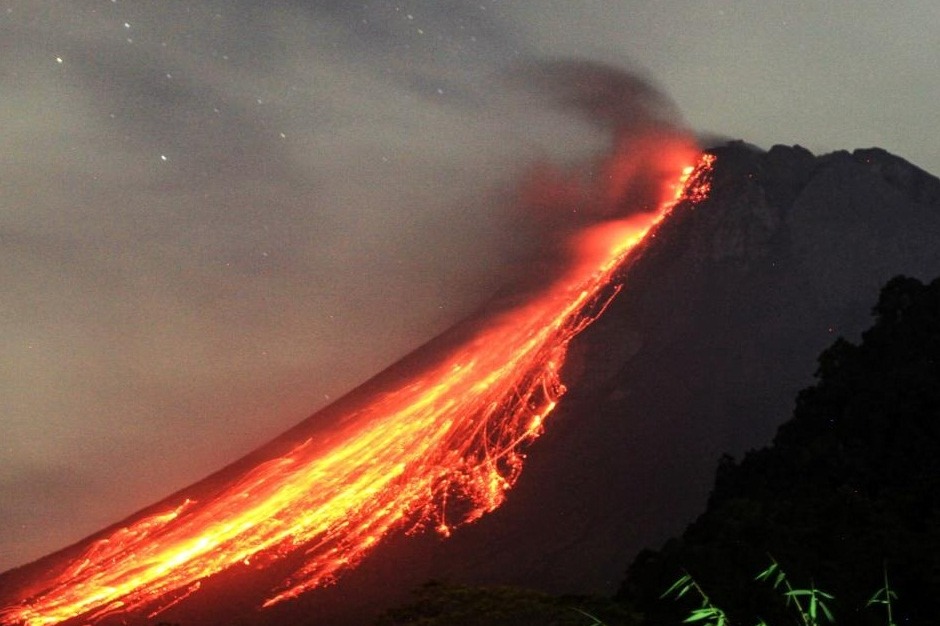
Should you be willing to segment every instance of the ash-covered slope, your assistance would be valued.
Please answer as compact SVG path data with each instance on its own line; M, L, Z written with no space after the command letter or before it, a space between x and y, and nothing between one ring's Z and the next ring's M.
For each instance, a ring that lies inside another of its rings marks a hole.
M624 271L625 286L600 319L573 342L564 377L570 390L549 420L545 434L532 446L522 477L501 509L443 540L431 534L390 539L334 585L259 613L255 608L264 597L258 579L222 574L206 582L202 591L161 615L159 620L184 624L367 623L377 610L406 599L408 590L431 578L472 583L525 585L555 592L613 593L634 553L674 535L702 509L721 453L738 453L769 441L776 427L789 416L796 391L811 381L813 359L839 333L853 338L868 322L868 307L881 284L898 272L927 279L940 273L940 181L899 158L877 149L815 157L802 148L776 147L765 153L740 142L714 149L717 158L710 198L696 205L680 204Z

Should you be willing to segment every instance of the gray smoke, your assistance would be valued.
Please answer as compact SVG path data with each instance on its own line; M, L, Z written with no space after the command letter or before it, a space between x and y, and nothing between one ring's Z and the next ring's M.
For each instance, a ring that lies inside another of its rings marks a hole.
M641 157L657 136L673 133L670 109L649 85L609 67L569 62L533 64L526 80L512 81L519 45L489 13L461 2L429 3L419 11L388 3L203 1L127 4L78 0L66 3L14 3L0 21L0 146L0 284L3 288L0 324L6 358L0 373L0 527L0 571L67 544L206 474L268 439L474 310L504 283L556 252L560 236L587 219L604 219L633 204L610 183L609 156L637 162L631 180L650 177Z
M677 169L695 148L695 140L685 128L677 109L670 99L648 80L635 73L593 61L561 59L550 61L531 61L514 65L503 78L528 99L532 107L550 107L580 120L604 137L605 145L594 154L564 166L554 162L536 163L522 178L511 210L517 219L515 227L521 234L517 249L526 252L525 266L545 267L553 262L565 263L560 253L571 234L588 224L655 210L659 205L663 185L673 181Z
M553 61L534 61L521 64L510 72L509 76L521 82L535 92L546 94L550 102L585 118L591 123L608 127L613 132L625 132L648 128L682 128L683 122L676 105L648 79L639 74L591 60L560 59Z

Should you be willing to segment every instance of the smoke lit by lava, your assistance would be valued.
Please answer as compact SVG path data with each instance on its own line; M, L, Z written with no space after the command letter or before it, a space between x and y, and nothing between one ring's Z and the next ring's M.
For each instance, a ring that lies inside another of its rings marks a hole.
M707 190L711 156L697 158L689 143L672 137L655 146L657 134L649 132L639 141L618 140L611 156L595 165L594 189L581 200L595 204L594 218L565 234L564 267L554 269L540 285L512 303L452 331L456 338L406 375L370 390L367 398L350 404L331 430L307 434L297 444L254 461L220 484L196 484L162 509L139 516L72 549L68 562L55 561L14 589L0 591L0 623L39 626L73 619L94 622L116 613L153 616L197 592L205 579L231 568L261 569L288 556L301 565L266 597L267 607L326 584L360 560L392 530L432 528L443 536L498 507L523 470L523 446L537 437L566 387L559 378L569 341L596 318L618 288L613 279L626 256L677 200L698 201ZM629 191L639 169L655 172L655 189L649 186L638 197ZM628 210L644 197L640 212ZM634 155L625 150L643 145Z

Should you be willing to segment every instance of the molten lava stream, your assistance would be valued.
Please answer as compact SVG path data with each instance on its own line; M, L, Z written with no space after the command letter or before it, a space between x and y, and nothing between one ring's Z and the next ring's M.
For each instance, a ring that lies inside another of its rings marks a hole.
M310 439L283 455L253 466L206 501L183 500L168 510L139 519L94 542L61 571L30 584L27 596L0 610L0 623L38 625L53 624L78 617L91 623L115 612L159 612L197 590L201 580L239 564L257 566L300 551L303 565L265 602L266 607L328 582L340 570L353 565L390 530L409 524L434 526L441 535L498 507L522 470L521 444L539 436L545 418L565 390L558 377L570 339L593 320L605 303L598 302L623 259L678 199L699 200L707 190L708 154L688 182L662 204L660 212L592 227L580 237L572 266L533 297L494 318L434 366L344 417L344 428L328 449ZM447 509L455 501L459 512Z

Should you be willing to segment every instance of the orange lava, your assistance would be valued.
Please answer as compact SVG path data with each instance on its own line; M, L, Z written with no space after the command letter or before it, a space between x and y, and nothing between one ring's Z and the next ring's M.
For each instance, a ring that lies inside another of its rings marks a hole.
M233 566L259 567L288 555L302 555L300 568L269 595L266 607L329 582L341 570L352 566L394 528L434 527L442 535L499 507L523 467L520 445L535 439L565 389L558 376L570 340L598 316L613 289L612 278L626 255L679 199L700 199L707 190L707 173L713 157L703 156L696 171L686 167L682 184L668 191L658 212L588 228L577 243L577 257L568 270L525 302L498 315L433 367L343 419L344 429L329 445L311 438L283 455L254 466L206 501L184 500L167 510L132 523L95 542L63 570L32 586L29 596L0 610L0 623L40 626L77 618L92 623L114 613L139 612L154 615L195 592L203 580Z

